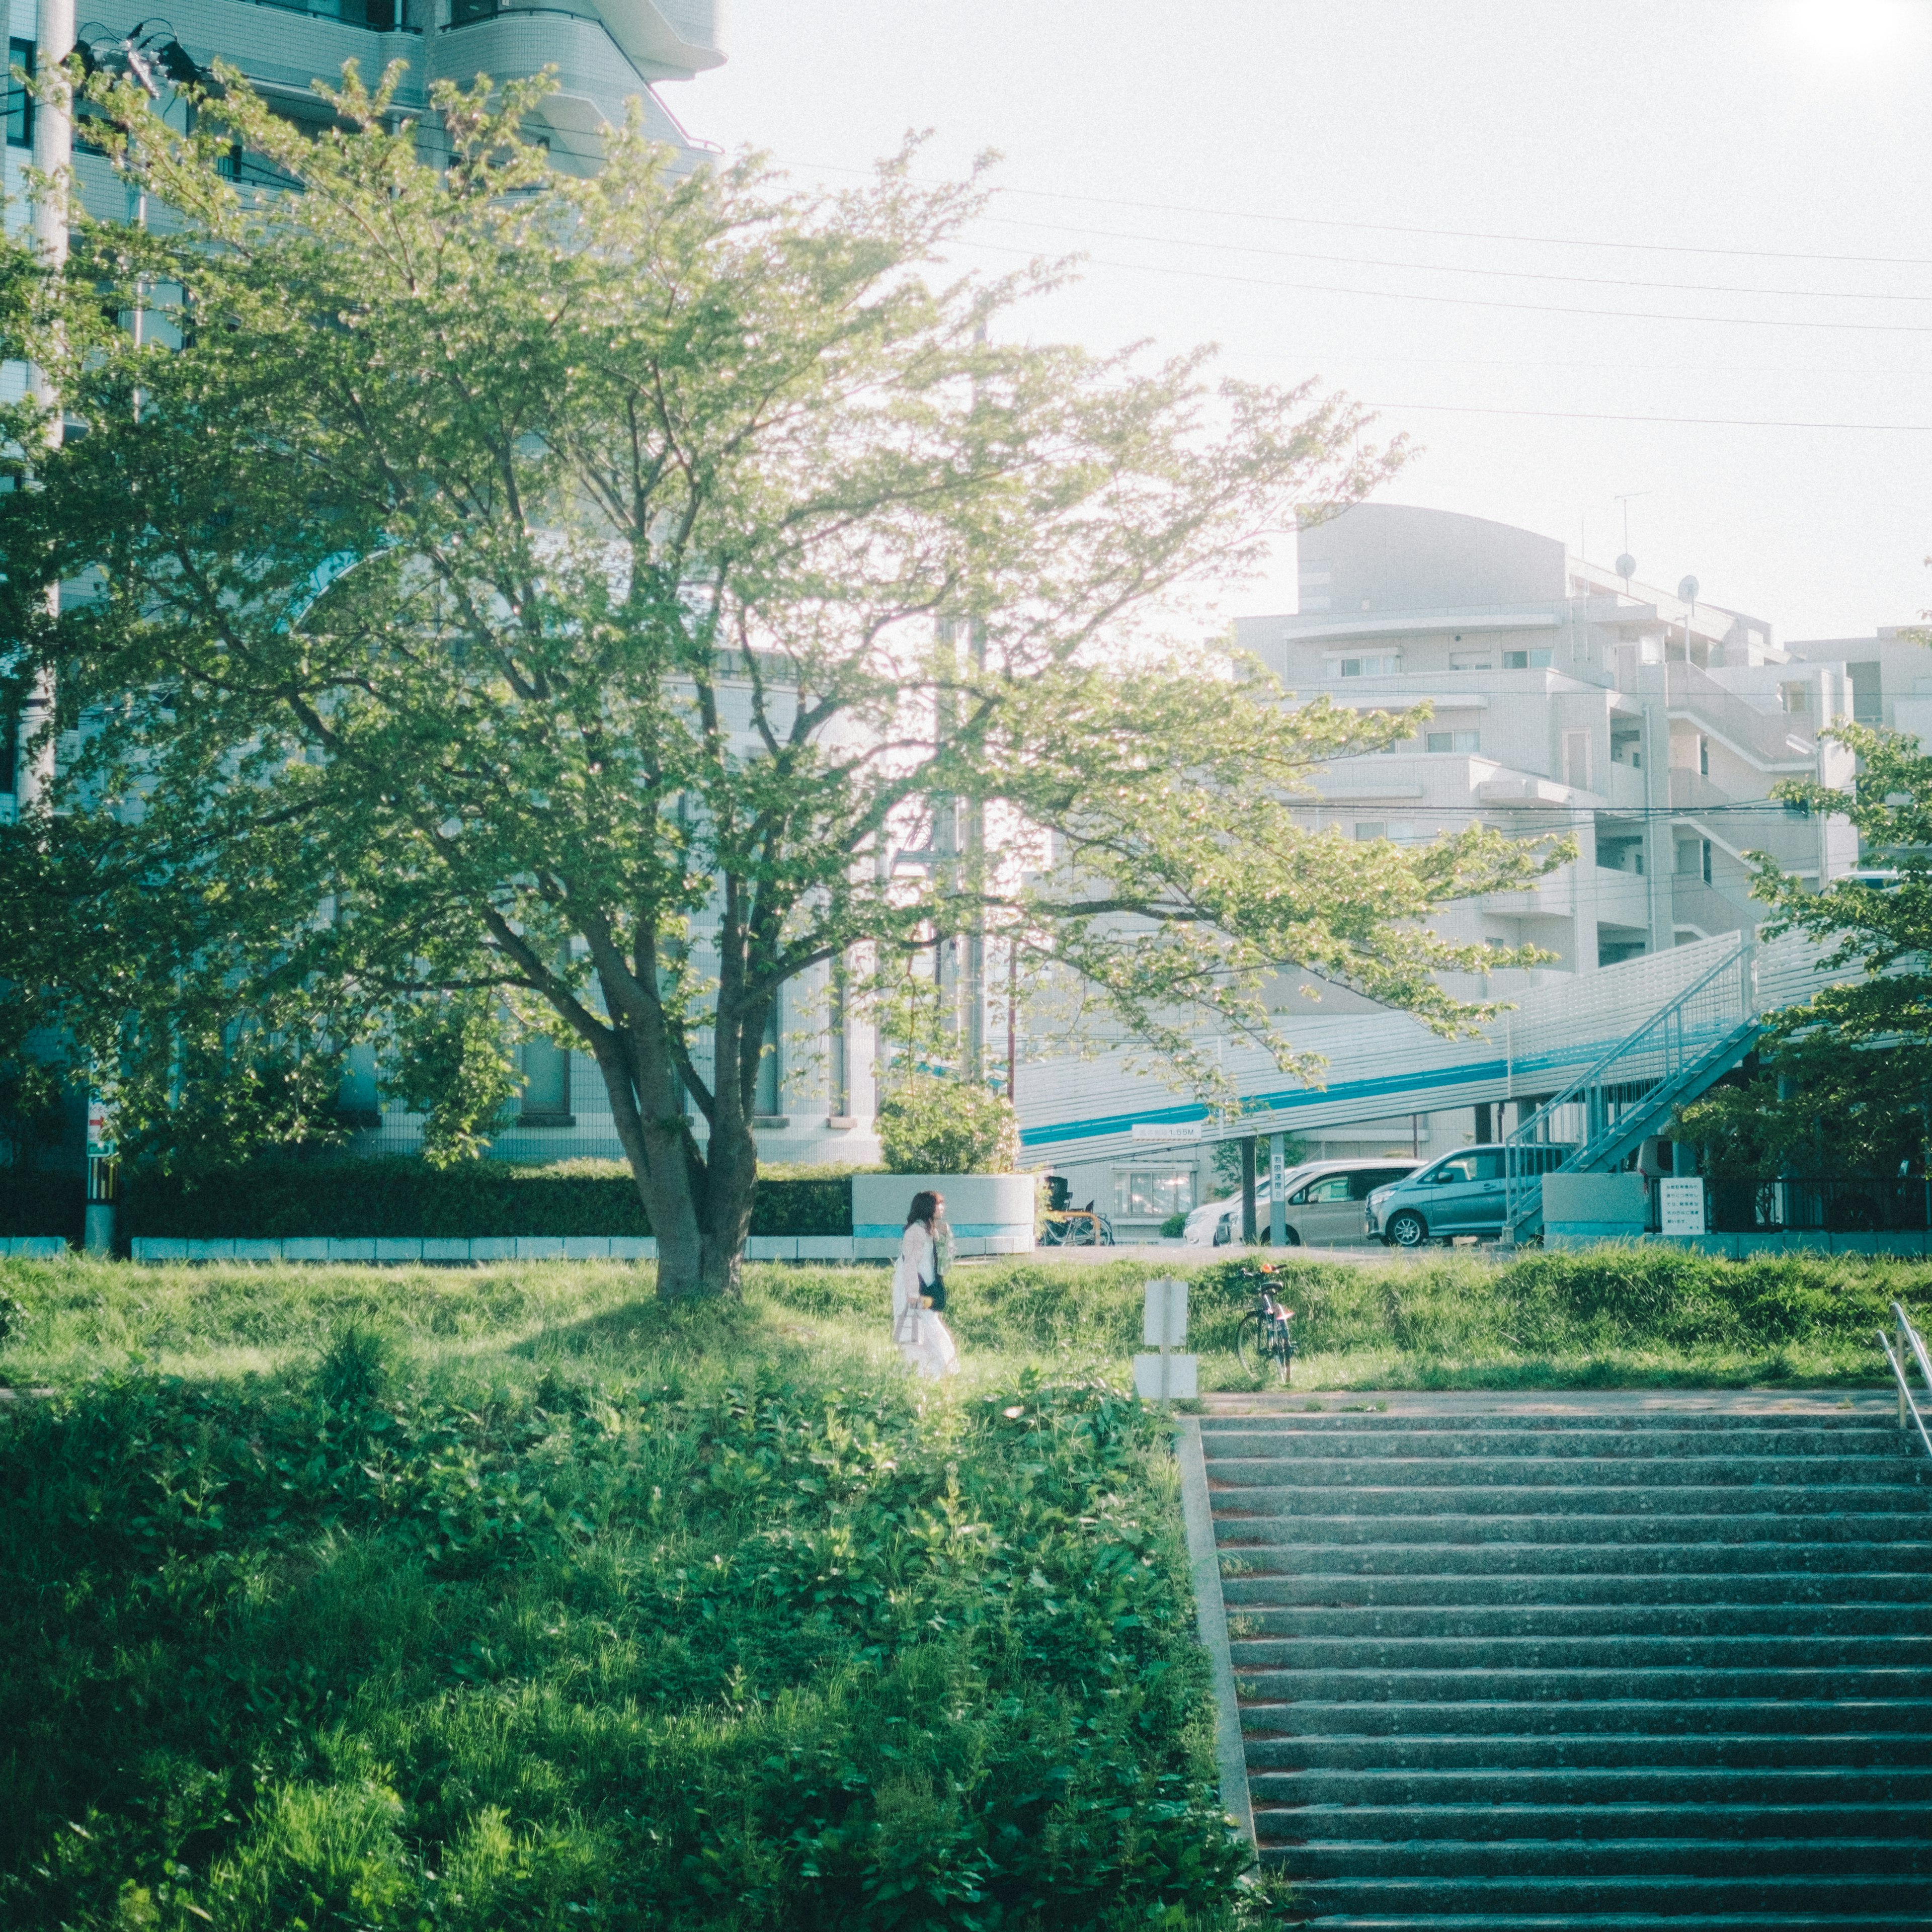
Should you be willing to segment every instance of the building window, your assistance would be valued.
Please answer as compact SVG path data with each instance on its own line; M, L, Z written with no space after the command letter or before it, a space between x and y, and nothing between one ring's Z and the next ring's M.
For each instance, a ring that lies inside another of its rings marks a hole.
M1505 670L1531 670L1550 668L1552 660L1552 652L1549 648L1505 651L1503 656L1503 664Z
M1343 658L1339 661L1339 675L1344 678L1398 674L1402 665L1400 654L1380 654Z
M6 122L6 144L16 148L32 148L34 136L34 101L26 86L14 78L10 70L8 83ZM34 43L29 39L13 38L9 40L9 68L20 68L30 80L36 71Z
M777 999L775 996L768 1016L755 1078L753 1108L754 1116L777 1117L782 1114L779 1017Z
M494 17L500 10L500 0L452 0L449 23L452 27Z
M1475 754L1479 751L1479 732L1473 730L1429 732L1426 738L1426 750L1432 753Z
M1386 821L1355 821L1353 828L1353 836L1355 841L1365 842L1384 839L1388 835Z
M1700 775L1708 778L1710 770L1710 742L1708 736L1700 734L1698 739L1698 770Z
M1196 1204L1196 1175L1192 1168L1119 1170L1116 1174L1115 1214L1118 1218L1161 1220L1190 1211Z
M1712 884L1712 844L1708 839L1678 842L1676 850L1677 875L1702 880L1706 886Z
M1451 651L1449 666L1452 671L1490 670L1493 668L1493 655L1487 650Z
M570 1053L568 1048L546 1037L525 1040L520 1052L524 1083L519 1108L520 1119L526 1124L568 1124L572 1120Z

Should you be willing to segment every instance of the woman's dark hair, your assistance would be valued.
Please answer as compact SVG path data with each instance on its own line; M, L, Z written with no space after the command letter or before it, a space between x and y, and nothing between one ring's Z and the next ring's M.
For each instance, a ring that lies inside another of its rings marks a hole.
M908 1226L916 1221L924 1223L930 1232L940 1204L939 1196L931 1191L922 1190L914 1196L908 1214L905 1225Z

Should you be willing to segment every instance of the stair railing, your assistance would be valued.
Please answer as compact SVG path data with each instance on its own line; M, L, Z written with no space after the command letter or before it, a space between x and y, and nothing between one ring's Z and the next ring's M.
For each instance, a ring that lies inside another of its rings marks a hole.
M1505 1138L1505 1240L1540 1201L1545 1166L1526 1149L1545 1142L1558 1109L1581 1103L1586 1121L1582 1142L1556 1171L1585 1168L1595 1150L1621 1131L1627 1108L1615 1111L1606 1089L1622 1080L1646 1087L1646 1097L1631 1103L1640 1107L1754 1018L1756 1010L1752 944L1741 934L1736 947L1645 1020Z
M1907 1374L1907 1364L1916 1364L1929 1397L1932 1397L1932 1365L1924 1340L1913 1326L1901 1304L1894 1300L1892 1305L1896 1323L1897 1352L1882 1328L1877 1332L1881 1346L1892 1370L1898 1388L1898 1424L1902 1430L1907 1426L1908 1414L1929 1454L1932 1456L1932 1434L1928 1432L1925 1412L1911 1388Z

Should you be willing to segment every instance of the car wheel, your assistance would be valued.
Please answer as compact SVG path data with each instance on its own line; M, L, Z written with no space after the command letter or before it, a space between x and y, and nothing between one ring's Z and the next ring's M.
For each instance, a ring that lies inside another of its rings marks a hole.
M1388 1239L1390 1245L1405 1249L1414 1249L1424 1244L1427 1238L1426 1228L1421 1217L1412 1211L1404 1210L1391 1217L1388 1227Z
M1218 1246L1232 1244L1232 1230L1227 1220L1224 1217L1216 1222L1213 1238L1213 1245Z

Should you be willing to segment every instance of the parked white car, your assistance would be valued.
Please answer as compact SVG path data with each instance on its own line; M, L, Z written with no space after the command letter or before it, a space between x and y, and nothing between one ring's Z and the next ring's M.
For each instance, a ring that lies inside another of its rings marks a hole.
M1328 1160L1303 1164L1287 1172L1283 1183L1287 1244L1324 1246L1367 1245L1370 1239L1364 1226L1364 1204L1370 1193L1399 1182L1415 1171L1419 1162L1384 1159L1376 1160ZM1191 1244L1213 1245L1239 1243L1241 1231L1241 1202L1238 1196L1197 1208L1186 1219L1183 1238ZM1258 1238L1265 1244L1272 1239L1272 1196L1264 1180L1256 1190Z

